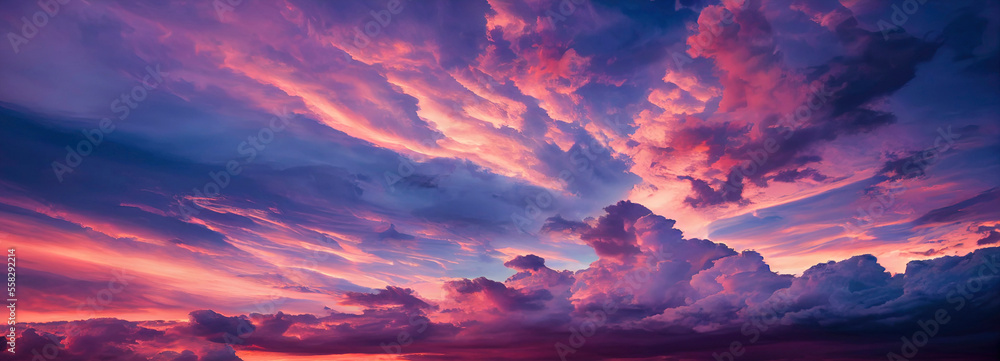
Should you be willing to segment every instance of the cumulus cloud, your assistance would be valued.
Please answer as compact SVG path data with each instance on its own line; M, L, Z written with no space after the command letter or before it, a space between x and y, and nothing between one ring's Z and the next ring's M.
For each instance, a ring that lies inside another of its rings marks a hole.
M532 254L528 254L530 255L520 256L520 255L504 263L504 266L515 269L524 271L527 270L532 270L536 271L544 266L544 259Z

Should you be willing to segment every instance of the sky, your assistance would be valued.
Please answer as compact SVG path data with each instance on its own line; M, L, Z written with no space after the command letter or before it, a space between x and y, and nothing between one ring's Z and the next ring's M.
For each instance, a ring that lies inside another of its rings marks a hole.
M0 360L248 361L257 360L993 360L1000 356L1000 45L1000 2L992 0L665 0L621 1L216 0L208 1L44 0L2 3L0 13L0 245L16 253L16 323Z

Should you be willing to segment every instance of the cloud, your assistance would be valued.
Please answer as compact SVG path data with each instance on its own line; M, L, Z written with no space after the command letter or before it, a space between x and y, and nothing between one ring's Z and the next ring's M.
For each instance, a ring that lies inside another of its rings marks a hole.
M593 248L599 256L622 259L628 256L638 253L639 249L636 245L635 236L628 231L634 222L641 217L651 213L649 209L641 205L627 201L621 201L605 208L607 214L598 218L593 226L580 234L580 238Z
M371 308L375 308L385 306L400 306L407 309L411 309L430 308L432 306L414 295L414 291L410 289L391 286L385 288L375 293L348 292L344 294L344 300L340 303L348 305L357 305Z
M949 206L932 210L912 221L914 224L919 225L938 223L951 222L959 220L976 220L984 218L989 219L994 215L994 208L987 206L987 204L994 204L1000 195L1000 188L994 188L983 192L973 197Z
M987 235L981 239L977 240L977 245L988 245L1000 242L1000 233L996 229L989 231Z
M552 298L552 294L546 290L538 290L527 292L508 287L502 283L481 277L472 280L466 279L447 282L444 287L458 303L468 303L476 300L485 301L487 306L491 306L503 311L538 310L542 308L542 302Z
M532 254L528 254L530 255L520 256L520 255L504 263L504 266L518 270L534 270L536 271L541 268L545 266L544 259Z

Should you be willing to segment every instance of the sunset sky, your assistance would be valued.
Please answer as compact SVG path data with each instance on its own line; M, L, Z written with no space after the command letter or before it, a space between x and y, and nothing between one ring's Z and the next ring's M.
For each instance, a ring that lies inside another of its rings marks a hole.
M872 360L879 359L996 360L1000 351L1000 2L992 0L526 0L179 0L43 0L0 3L0 195L0 247L17 250L17 351L0 353L4 360L236 361L243 360ZM912 356L903 342L944 309L951 320Z

